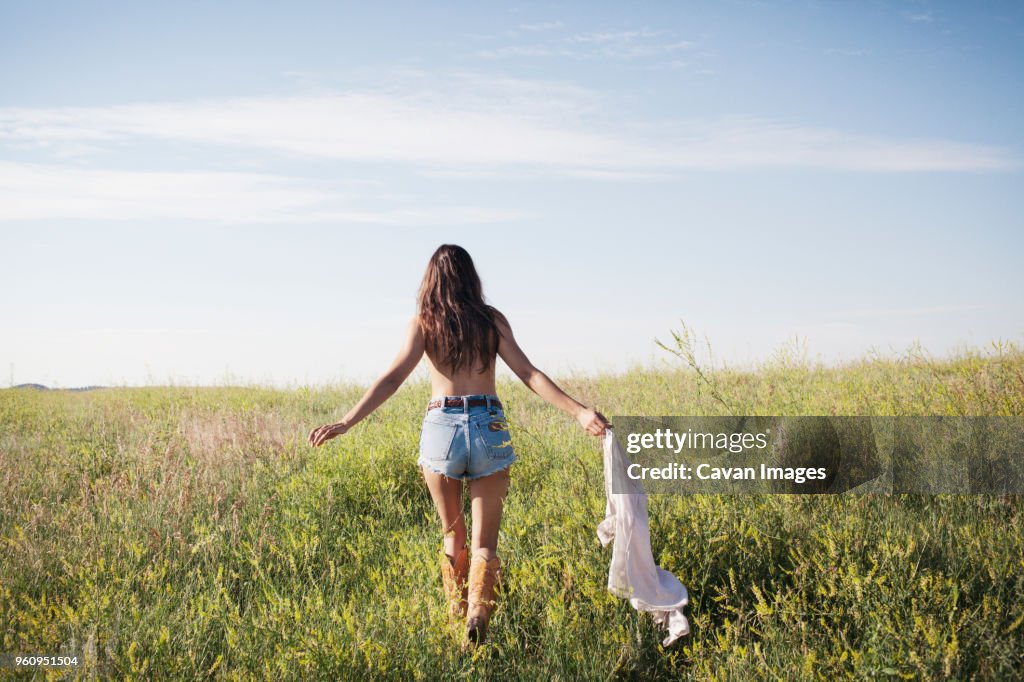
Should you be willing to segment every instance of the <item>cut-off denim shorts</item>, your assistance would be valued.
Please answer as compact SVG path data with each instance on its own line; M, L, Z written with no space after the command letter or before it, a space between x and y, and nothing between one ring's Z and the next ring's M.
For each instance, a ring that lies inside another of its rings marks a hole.
M516 460L503 410L495 403L497 396L480 394L461 396L445 396L441 398L463 398L463 405L459 407L438 407L428 410L424 418L420 440L419 465L451 478L469 480L485 477L508 467ZM468 406L469 399L488 399L487 405Z

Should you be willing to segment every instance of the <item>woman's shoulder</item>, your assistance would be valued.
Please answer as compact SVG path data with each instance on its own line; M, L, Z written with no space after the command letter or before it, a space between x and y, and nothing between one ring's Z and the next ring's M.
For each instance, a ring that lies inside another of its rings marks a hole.
M421 316L417 313L410 318L407 327L407 334L410 338L420 342L425 338L425 332Z
M511 335L511 326L506 316L500 311L492 306L489 306L491 310L496 329L499 335L504 337Z
M510 326L507 318L502 312L492 305L488 305L488 307L493 316L495 323L506 326Z

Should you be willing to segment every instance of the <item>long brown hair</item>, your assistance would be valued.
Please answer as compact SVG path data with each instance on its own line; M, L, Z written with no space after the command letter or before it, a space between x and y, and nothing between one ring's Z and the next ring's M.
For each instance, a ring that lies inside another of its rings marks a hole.
M469 253L463 247L444 243L433 254L426 269L418 295L418 313L427 351L438 363L456 370L462 367L472 368L479 360L482 373L489 368L497 351L499 334L495 321L500 314L483 299L481 282Z

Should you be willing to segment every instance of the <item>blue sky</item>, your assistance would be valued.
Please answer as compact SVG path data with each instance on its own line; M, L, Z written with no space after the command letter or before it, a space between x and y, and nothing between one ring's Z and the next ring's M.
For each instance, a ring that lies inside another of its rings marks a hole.
M717 3L259 3L2 2L0 9L0 318L0 363L15 381L56 385L257 382L291 385L373 377L396 352L427 257L440 242L459 242L473 253L490 299L508 315L527 354L550 373L607 371L663 359L653 343L683 320L709 339L719 360L740 365L768 357L798 337L813 357L832 362L868 352L899 353L917 341L938 355L960 346L1024 338L1023 249L1024 6L1014 3L729 1Z

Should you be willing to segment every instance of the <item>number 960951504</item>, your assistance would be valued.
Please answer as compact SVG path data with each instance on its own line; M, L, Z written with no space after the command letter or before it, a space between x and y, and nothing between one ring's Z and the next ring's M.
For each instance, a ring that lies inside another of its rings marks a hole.
M0 669L53 668L65 668L78 667L82 659L79 654L0 654Z

